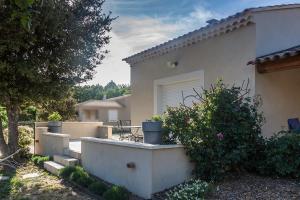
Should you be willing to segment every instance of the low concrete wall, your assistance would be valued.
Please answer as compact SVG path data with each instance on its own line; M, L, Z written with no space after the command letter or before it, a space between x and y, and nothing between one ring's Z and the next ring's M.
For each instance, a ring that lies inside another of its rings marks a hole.
M103 124L102 122L63 122L62 127L62 133L70 135L70 139L78 139L81 137L99 137L100 135L99 127L104 125Z
M45 132L39 128L37 128L36 131L36 138L38 138L38 141L36 143L36 149L35 153L41 155L49 156L58 155L62 155L66 154L69 149L69 142L70 136L66 134L48 133Z
M70 139L78 139L81 137L92 137L107 138L111 138L112 127L110 126L105 126L104 127L103 122L63 122L62 125L62 134L66 134L70 135ZM47 127L49 123L45 122L36 122L35 125L36 129L38 127Z
M111 183L124 186L130 191L146 199L150 199L152 194L181 183L190 178L193 167L185 153L184 149L182 145L155 145L139 143L125 142L93 138L81 138L81 155L83 167L90 173L102 179Z

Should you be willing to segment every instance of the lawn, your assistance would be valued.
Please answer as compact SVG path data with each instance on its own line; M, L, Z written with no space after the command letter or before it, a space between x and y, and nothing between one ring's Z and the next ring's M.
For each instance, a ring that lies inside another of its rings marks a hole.
M45 200L49 199L54 200L58 199L71 200L75 199L78 200L91 200L95 198L87 194L81 192L77 189L72 188L69 184L54 176L37 167L31 162L26 162L20 167L16 170L5 170L0 167L0 174L11 177L8 181L0 181L0 199L26 200L37 199ZM32 176L25 178L27 177L23 175Z

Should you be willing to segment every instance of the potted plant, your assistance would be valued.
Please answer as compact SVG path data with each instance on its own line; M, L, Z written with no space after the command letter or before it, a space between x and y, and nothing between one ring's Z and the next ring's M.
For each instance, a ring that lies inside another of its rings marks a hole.
M144 135L144 143L155 144L161 144L162 142L162 121L160 116L158 115L154 115L151 120L148 120L144 122L142 122L142 128Z
M62 116L57 112L53 112L52 114L48 116L48 126L49 132L56 133L61 133L62 122L61 119L62 121Z

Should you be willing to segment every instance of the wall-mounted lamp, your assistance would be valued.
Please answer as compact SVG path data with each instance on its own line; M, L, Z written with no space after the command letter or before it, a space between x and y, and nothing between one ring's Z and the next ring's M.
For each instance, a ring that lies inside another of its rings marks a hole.
M178 66L178 62L177 61L173 62L172 61L168 61L167 63L167 67L171 69L173 69L177 67Z

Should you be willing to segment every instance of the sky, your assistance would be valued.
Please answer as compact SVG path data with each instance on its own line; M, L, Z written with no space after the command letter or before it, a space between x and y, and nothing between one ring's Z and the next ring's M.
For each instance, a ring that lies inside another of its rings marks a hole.
M104 7L104 12L112 11L112 17L118 17L112 24L112 31L109 33L111 38L110 44L105 47L109 52L103 62L96 69L96 73L93 79L86 84L99 84L104 85L112 80L119 84L130 84L130 67L122 59L176 37L199 28L206 25L206 21L210 19L220 19L241 11L247 8L272 5L295 3L300 3L300 0L106 0Z

